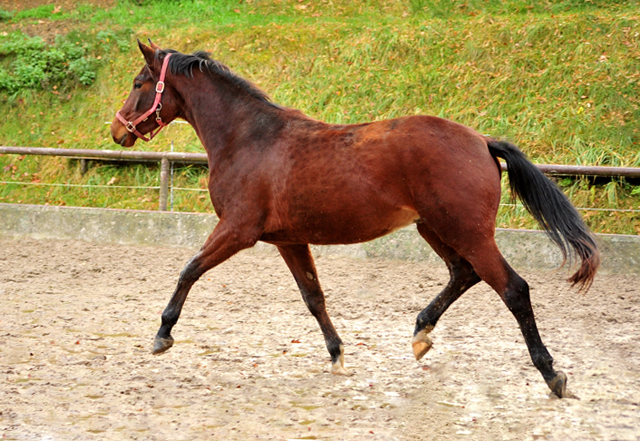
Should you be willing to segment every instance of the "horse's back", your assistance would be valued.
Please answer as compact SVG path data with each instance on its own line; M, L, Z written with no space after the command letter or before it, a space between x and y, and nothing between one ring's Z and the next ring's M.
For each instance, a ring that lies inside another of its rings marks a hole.
M468 127L435 117L412 116L366 124L338 126L311 122L281 145L281 172L272 171L273 191L270 211L273 215L268 219L263 240L278 242L288 239L313 243L342 243L368 241L416 221L430 221L445 210L450 212L465 211L473 218L474 199L490 197L490 201L477 201L484 205L497 205L500 189L498 167L488 151L484 138Z

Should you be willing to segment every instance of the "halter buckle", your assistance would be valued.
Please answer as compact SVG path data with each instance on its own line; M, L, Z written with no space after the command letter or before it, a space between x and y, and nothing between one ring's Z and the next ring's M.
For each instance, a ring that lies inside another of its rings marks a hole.
M165 88L165 83L162 81L158 81L156 85L156 92L159 93L163 93L163 92Z
M162 121L162 119L160 113L162 109L162 104L160 103L158 103L156 110L156 121L161 124L163 124Z
M131 122L129 121L125 126L128 131L133 133L134 131L135 133L136 129L135 125Z

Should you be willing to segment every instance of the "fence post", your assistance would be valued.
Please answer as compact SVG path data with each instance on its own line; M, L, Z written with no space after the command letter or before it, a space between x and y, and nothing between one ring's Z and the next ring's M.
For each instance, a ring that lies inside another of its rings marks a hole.
M161 161L160 184L159 209L161 211L167 211L168 191L169 184L170 166L170 162L164 155Z
M82 176L83 176L87 173L88 169L88 160L85 158L81 158L80 161L80 171Z

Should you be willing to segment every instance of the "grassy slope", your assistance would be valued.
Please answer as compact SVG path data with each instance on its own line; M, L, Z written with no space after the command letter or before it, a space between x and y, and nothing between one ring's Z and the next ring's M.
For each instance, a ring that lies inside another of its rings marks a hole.
M437 115L464 123L488 134L513 140L536 162L572 164L640 166L639 130L640 31L638 2L582 1L439 1L417 0L409 2L381 1L352 2L345 0L302 2L296 0L151 2L141 6L121 1L114 9L98 11L83 7L53 15L46 8L24 12L12 20L22 24L57 21L66 27L79 29L89 41L102 29L133 30L132 38L151 38L162 46L189 52L203 48L269 93L275 101L331 123L352 123L420 113ZM133 43L130 50L100 54L102 66L95 85L56 94L52 91L23 93L0 103L0 111L9 116L0 127L0 144L81 148L114 148L106 125L127 95L132 78L143 64ZM140 167L98 166L82 177L75 163L63 159L0 157L0 180L106 184L125 185L157 185L157 170ZM97 189L1 186L0 202L20 201L25 202L139 208L154 208L158 196L151 190ZM562 182L577 207L640 208L640 190L620 181L592 187L584 180ZM640 234L638 213L585 212L588 222L596 231ZM171 140L180 151L202 151L193 131L185 125L173 125L150 144L137 143L136 149L167 150ZM209 210L204 193L176 192L176 210ZM518 209L502 208L499 226L534 227L534 223ZM181 169L176 178L177 186L204 187L206 179L200 169Z

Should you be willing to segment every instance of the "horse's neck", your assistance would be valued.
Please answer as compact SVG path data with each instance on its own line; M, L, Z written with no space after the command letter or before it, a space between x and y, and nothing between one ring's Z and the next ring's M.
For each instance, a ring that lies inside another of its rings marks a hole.
M254 127L264 126L266 121L270 121L272 125L277 125L277 109L269 104L240 91L236 91L222 84L217 84L205 78L199 77L199 81L189 85L182 85L179 90L185 103L183 116L193 127L210 157L214 156L224 149L229 148L231 143L240 147L247 145L252 137L256 136Z

